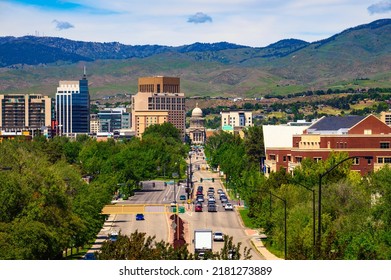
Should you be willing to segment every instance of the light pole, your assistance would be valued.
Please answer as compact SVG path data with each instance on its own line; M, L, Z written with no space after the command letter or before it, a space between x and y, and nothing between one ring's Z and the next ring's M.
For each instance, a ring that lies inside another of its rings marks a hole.
M271 198L273 196L279 199L284 202L284 255L285 261L287 258L287 212L286 203L286 199L284 199L276 195L271 192L270 193ZM271 207L271 203L270 202L270 207ZM271 211L271 209L270 208L270 213Z
M330 168L323 173L319 174L318 189L318 224L317 245L317 258L321 258L321 238L322 230L321 225L322 227L321 218L321 206L322 208L321 201L321 200L322 178L328 174L345 161L356 158L365 158L369 160L373 159L373 157L371 156L350 156L346 158L335 164Z
M315 189L311 188L308 187L298 182L293 182L293 183L305 188L306 189L312 192L312 199L313 217L313 230L312 228L313 234L313 258L315 258L315 254L316 240L316 234L315 227L316 222L315 203Z

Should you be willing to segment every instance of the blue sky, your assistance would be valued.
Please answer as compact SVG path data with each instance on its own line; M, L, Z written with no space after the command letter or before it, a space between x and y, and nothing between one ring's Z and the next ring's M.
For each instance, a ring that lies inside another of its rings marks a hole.
M163 1L159 0L0 0L0 36L18 36L31 35L63 37L75 40L103 42L117 42L133 45L155 44L175 46L199 42L210 43L223 41L256 47L263 47L282 39L295 38L311 42L327 38L348 28L371 22L378 19L391 17L391 0L167 0Z

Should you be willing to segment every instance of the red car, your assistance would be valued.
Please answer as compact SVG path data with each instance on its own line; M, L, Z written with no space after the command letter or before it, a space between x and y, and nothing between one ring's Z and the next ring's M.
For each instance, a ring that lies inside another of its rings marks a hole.
M195 212L202 212L202 205L200 204L196 204L195 208Z

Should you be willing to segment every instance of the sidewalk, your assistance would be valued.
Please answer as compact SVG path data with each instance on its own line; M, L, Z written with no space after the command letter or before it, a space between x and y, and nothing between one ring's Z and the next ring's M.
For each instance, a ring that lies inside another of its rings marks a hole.
M251 229L246 229L245 231L248 236L252 236L251 240L253 244L256 249L261 255L265 257L266 260L284 260L280 258L279 258L267 250L267 249L264 245L259 234L258 235L258 231Z
M87 252L86 254L91 253L89 254L96 252L94 251L99 251L101 247L103 242L107 240L109 233L113 231L116 231L114 224L114 222L116 215L110 214L112 215L109 215L107 220L105 221L103 226L99 233L98 233L94 243L91 247Z

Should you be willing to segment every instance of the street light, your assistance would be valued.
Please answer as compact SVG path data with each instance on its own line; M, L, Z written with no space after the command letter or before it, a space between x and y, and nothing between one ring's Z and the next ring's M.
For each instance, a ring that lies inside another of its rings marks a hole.
M315 256L316 238L315 226L316 222L315 203L315 189L311 188L308 187L298 182L293 182L296 186L296 184L312 192L312 196L313 196L312 200L313 216L313 230L312 228L313 234L313 259Z
M276 195L271 192L270 193L270 199L273 196L279 199L284 202L284 255L285 261L287 258L287 212L286 203L286 199L284 199ZM271 204L270 202L270 206L271 208ZM270 207L270 211L271 213L271 209Z
M192 185L192 165L191 161L193 153L191 152L189 152L189 157L190 161L189 168L187 175L187 199L190 199L190 194L191 190L190 192Z
M345 161L356 158L365 158L369 161L374 158L371 156L349 156L334 165L325 172L321 174L319 174L319 178L318 203L318 225L317 254L317 258L321 258L321 224L322 226L321 219L321 196L322 182L322 178L328 174Z

